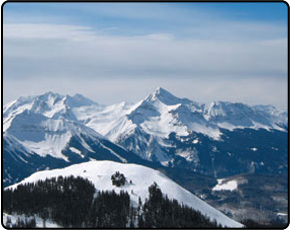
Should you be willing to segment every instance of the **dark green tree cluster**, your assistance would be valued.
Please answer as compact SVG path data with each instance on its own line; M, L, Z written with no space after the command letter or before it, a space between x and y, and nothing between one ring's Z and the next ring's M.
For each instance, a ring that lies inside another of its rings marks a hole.
M112 184L118 187L125 185L126 179L124 175L125 174L123 174L118 171L116 173L111 176Z
M140 197L137 207L131 205L129 193L122 191L118 194L114 191L101 191L97 192L91 182L82 178L69 177L67 178L59 177L22 185L14 189L8 189L3 191L3 211L10 214L13 213L29 215L38 215L43 218L44 222L48 219L63 227L88 228L123 228L128 227L133 228L137 227L156 228L210 228L221 227L197 211L182 204L179 204L177 200L171 200L162 194L162 192L156 183L149 187L149 198L145 200L144 205ZM18 223L19 226L23 223Z
M89 227L96 227L100 228L107 227L116 228L120 227L125 228L128 221L129 214L130 208L130 197L127 192L121 191L119 195L114 191L101 191L103 192L98 192L97 196L94 200L92 204L91 211L89 217L89 223L86 225Z
M163 196L162 192L156 183L155 183L149 187L149 199L145 201L143 208L144 227L165 228L220 228L223 226L217 225L216 221L211 222L209 218L203 215L199 212L185 205L180 205L176 199L170 200L167 196Z
M38 181L35 183L29 183L20 185L15 189L8 189L3 192L3 208L5 212L10 213L15 212L21 214L32 215L36 214L45 220L49 218L62 226L68 227L70 226L83 227L83 221L86 217L88 208L91 206L93 200L93 196L95 192L95 188L92 183L80 177L68 177L64 178L60 176L57 178L47 179L44 181Z
M125 227L129 217L130 203L130 197L128 193L123 191L118 194L113 191L98 192L95 197L96 192L95 188L91 182L80 177L69 177L65 178L61 177L48 179L34 183L28 183L23 185L19 185L16 189L8 189L3 191L3 210L7 213L15 213L29 215L37 214L45 221L49 218L60 226L67 227L76 227L80 228L87 227ZM20 221L17 225L22 225Z

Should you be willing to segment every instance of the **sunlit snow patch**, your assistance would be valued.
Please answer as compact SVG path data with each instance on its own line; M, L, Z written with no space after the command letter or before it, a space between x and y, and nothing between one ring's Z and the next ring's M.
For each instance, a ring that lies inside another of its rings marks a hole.
M212 190L215 191L227 190L232 191L236 189L237 189L238 185L238 184L236 180L232 180L230 181L224 182L225 179L218 179L218 184L216 185L215 186Z

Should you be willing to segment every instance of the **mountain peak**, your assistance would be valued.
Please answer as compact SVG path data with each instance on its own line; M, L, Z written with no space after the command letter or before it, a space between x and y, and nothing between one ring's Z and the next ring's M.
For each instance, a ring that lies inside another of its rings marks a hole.
M164 94L171 94L169 91L161 87L157 87L155 91L155 94L159 94L157 95Z
M168 97L166 98L171 97L178 98L175 96L167 90L161 87L157 87L153 94L154 95L158 97L158 96L161 97Z
M167 90L161 87L157 87L155 91L148 96L145 100L148 101L155 101L157 100L167 105L175 105L181 103L191 103L191 101L187 99L183 98L179 98L175 96Z
M144 100L149 101L154 101L158 100L167 105L171 105L175 104L180 103L181 98L178 98L172 94L168 91L161 87L159 87Z

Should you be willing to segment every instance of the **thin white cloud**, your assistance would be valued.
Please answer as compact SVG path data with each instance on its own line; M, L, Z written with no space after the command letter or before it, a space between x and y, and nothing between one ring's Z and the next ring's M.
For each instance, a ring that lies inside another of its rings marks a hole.
M80 38L83 39L87 38L89 36L93 36L93 32L90 27L80 26L65 25L43 24L4 24L3 28L4 32L4 38L17 39L61 39L72 40Z
M245 40L183 39L176 38L175 34L165 33L155 33L142 36L120 36L106 35L89 27L66 25L40 24L5 24L4 29L4 102L23 94L37 94L47 90L72 93L82 93L102 103L117 102L115 98L130 101L135 101L158 86L165 87L179 95L202 101L221 100L241 101L253 104L271 104L285 108L287 103L287 66L287 38L271 39Z
M80 72L85 77L101 76L106 77L112 77L136 75L144 76L157 75L174 75L178 74L190 76L201 75L213 76L230 75L249 75L263 76L268 75L287 76L287 39L263 41L230 42L226 41L198 40L189 39L180 41L169 34L153 34L142 36L118 36L100 35L86 27L79 27L60 25L36 25L30 24L4 25L4 63L6 77L16 77L21 73L21 77L29 77L45 75L47 70L51 77L62 75L72 78ZM19 69L18 74L13 67L17 59Z

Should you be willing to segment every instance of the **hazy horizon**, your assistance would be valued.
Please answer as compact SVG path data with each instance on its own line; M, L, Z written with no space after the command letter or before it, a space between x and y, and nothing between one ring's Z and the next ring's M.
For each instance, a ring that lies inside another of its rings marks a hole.
M128 101L122 100L120 101L116 100L115 102L109 103L103 103L92 98L87 96L87 95L76 92L74 93L67 93L52 91L45 91L41 93L37 94L31 94L23 95L20 97L33 96L31 97L36 96L42 95L46 93L55 93L63 96L70 95L68 96L73 96L77 94L79 94L85 97L86 98L91 100L101 105L110 105L122 103L124 102L129 104L133 104L137 103L156 91L158 88L162 88L164 89L175 96L179 98L186 98L195 102L201 103L204 104L208 104L212 102L222 101L224 102L243 103L251 106L260 105L269 105L273 106L272 104L255 104L247 103L240 101L232 101L222 100L202 101L198 101L191 98L185 97L180 96L173 93L167 89L159 86L152 91L148 93L141 98L135 101ZM287 107L286 109L280 108L275 106L278 109L288 112L288 111ZM9 101L3 104L3 106L8 103L14 101L12 100ZM19 99L17 98L13 99L15 100Z

